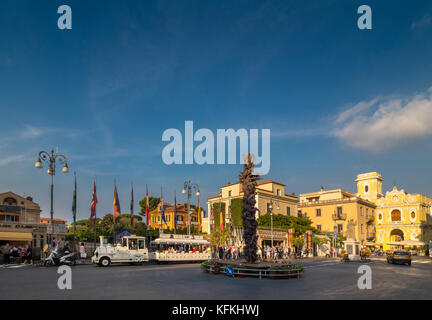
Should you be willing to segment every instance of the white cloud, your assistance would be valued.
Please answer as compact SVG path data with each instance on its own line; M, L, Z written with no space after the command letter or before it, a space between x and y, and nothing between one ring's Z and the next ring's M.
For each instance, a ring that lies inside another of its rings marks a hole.
M337 119L336 120L337 123L341 123L344 122L353 116L367 110L378 102L379 98L375 98L370 101L366 102L360 102L355 105L351 108L344 111L339 114Z
M346 144L351 147L367 151L378 152L400 147L408 143L412 143L427 137L432 136L432 88L430 88L426 94L419 94L409 99L384 98L377 98L367 102L361 102L352 108L339 114L335 122L335 127L332 132L332 135L340 139ZM374 110L372 113L366 114L366 110Z
M423 27L432 24L432 18L431 16L427 14L418 20L412 22L411 26L411 30L415 29L416 28Z
M29 125L25 125L25 130L22 131L20 136L23 138L37 138L45 134L50 131L50 130L37 127Z
M271 132L271 136L275 138L287 138L301 137L305 137L324 136L325 135L329 132L323 128L301 128L299 129L291 129L279 131Z
M14 155L10 156L4 157L0 159L0 166L3 166L14 162L28 160L28 157L24 155Z

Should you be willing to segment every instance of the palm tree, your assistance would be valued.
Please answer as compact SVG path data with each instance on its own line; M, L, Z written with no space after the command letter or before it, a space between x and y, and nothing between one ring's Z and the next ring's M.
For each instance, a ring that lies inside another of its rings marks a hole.
M242 218L243 224L243 237L245 245L244 252L247 263L256 263L257 259L257 222L255 218L255 213L257 209L255 207L255 199L257 182L259 176L253 174L253 168L254 166L251 154L248 154L247 159L245 162L243 171L239 175L240 182L244 193L243 200Z

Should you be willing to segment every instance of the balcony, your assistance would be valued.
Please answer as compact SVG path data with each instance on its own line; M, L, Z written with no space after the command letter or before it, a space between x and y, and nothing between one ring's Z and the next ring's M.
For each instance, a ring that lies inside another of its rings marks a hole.
M347 216L346 214L342 213L335 213L332 215L332 219L335 221L340 220L346 220Z
M376 233L374 232L368 232L366 236L367 241L374 241L376 236Z
M366 223L368 224L372 224L374 221L374 216L372 215L368 216L366 219Z
M17 206L4 205L0 205L0 212L13 213L21 213L22 209L21 207Z

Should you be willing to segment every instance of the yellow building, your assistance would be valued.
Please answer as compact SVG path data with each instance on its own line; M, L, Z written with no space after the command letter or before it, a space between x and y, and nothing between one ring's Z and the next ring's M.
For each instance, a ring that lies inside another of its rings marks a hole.
M298 216L307 217L313 222L313 226L319 230L332 233L335 231L342 236L347 236L348 223L351 221L355 224L355 237L364 243L368 240L374 240L373 219L376 205L366 199L361 198L354 194L342 189L325 190L322 188L317 192L300 194L300 202L298 206Z
M377 205L376 214L376 243L383 247L385 251L393 246L397 246L398 242L402 244L420 245L432 239L432 230L431 211L432 199L426 196L419 194L410 194L402 190L398 190L395 185L392 190L383 195L382 190L382 176L376 172L358 174L356 181L358 188L358 195L363 198L368 199Z
M288 194L285 193L285 185L274 180L269 179L267 180L257 182L256 195L255 199L256 201L255 207L257 208L257 217L270 212L269 206L272 200L273 202L273 214L296 215L298 200L294 193ZM229 223L229 207L233 199L243 198L243 192L240 182L232 183L228 182L225 186L222 186L219 195L208 198L208 214L211 213L211 208L214 204L221 203L225 203L225 210L224 214L225 218L225 225ZM213 222L209 214L203 219L203 230L209 233L214 230L214 220ZM218 212L213 214L220 214Z
M161 203L159 203L156 209L150 212L150 227L157 229L161 228L165 229L169 228L171 230L175 229L174 210L174 204L164 203L165 209L165 217L166 225L163 221L161 225ZM187 208L187 204L177 204L177 229L183 229L187 228L188 221ZM191 227L197 229L198 225L198 219L197 210L191 207L190 209L191 217ZM203 211L201 211L201 215L203 215Z

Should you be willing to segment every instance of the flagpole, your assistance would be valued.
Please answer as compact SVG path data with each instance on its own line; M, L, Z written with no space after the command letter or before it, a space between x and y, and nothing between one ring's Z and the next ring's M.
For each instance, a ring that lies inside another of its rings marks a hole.
M96 250L96 240L97 236L96 231L96 207L95 205L94 212L94 218L93 216L94 222L94 247ZM96 184L96 175L94 178L94 187Z
M162 220L163 205L164 207L163 199L162 186L161 189L161 208L160 206L161 212L160 227L160 233L163 233L164 229L163 231L163 220L162 222L163 218Z
M74 189L74 209L73 216L74 226L73 230L74 234L74 243L76 243L76 171L74 171L74 180L75 184Z
M115 233L116 220L114 214L114 206L113 209L113 214L112 212L113 216L113 246L115 247L116 244ZM114 178L114 186L115 186L114 190L116 190L116 181ZM115 195L114 193L114 197L115 199Z
M131 180L131 201L130 208L131 214L130 212L131 216L131 228L133 227L134 219L134 210L133 205L134 205L133 201L134 203L133 192L133 183Z
M148 204L148 187L146 183L146 238L148 242L147 246L149 249L150 245L150 241L148 237L148 232L150 220L148 216L149 215Z
M176 192L174 189L174 234L176 234L177 225L176 208Z

